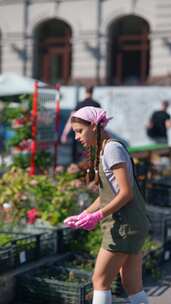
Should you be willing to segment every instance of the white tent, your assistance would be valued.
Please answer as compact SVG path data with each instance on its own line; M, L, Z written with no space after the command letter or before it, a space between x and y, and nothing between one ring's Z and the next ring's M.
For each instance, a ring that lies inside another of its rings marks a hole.
M34 87L35 79L30 78L21 76L17 74L13 73L3 73L5 74L0 74L0 96L7 96L23 94L30 94L34 92ZM39 81L38 83L40 87L43 87L47 85L44 83Z

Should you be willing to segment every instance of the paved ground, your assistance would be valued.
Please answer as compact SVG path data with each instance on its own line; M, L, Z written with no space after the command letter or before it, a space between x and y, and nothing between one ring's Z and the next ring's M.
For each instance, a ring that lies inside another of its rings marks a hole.
M169 261L162 266L161 271L161 277L159 280L155 280L150 277L151 276L144 278L144 286L149 298L149 304L171 304L171 261ZM125 304L129 303L127 299L115 298L113 300L113 304Z
M158 281L151 280L147 278L145 284L146 289L149 296L150 304L171 304L171 260L161 267L161 279Z

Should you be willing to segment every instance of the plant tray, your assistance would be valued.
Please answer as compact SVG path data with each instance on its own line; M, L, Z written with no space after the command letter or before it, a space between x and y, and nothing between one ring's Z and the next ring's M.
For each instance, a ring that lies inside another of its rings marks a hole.
M58 245L57 243L58 253L62 254L71 251L76 251L80 250L82 246L82 242L84 239L87 233L87 231L79 229L71 229L67 227L63 226L61 226L56 229L57 235Z
M165 231L166 221L170 220L171 222L171 211L170 207L164 207L154 206L147 204L146 207L146 209L150 219L150 233L153 239L160 241L162 243L166 242L165 241Z
M92 286L91 277L89 273L70 268L67 268L53 265L53 266L42 267L39 271L24 274L24 275L17 276L17 299L21 301L27 299L27 303L40 303L42 304L47 302L50 304L88 304L92 303Z
M62 265L64 267L69 268L73 268L79 271L85 271L89 273L89 274L91 278L92 274L95 264L95 259L87 253L77 252L71 253L66 254L65 257L58 261L53 264L56 266ZM121 296L124 292L121 283L120 275L118 274L112 285L112 292L114 295Z
M55 255L57 251L57 241L55 232L38 234L34 235L8 232L0 231L0 237L5 235L7 237L8 241L2 245L1 244L0 251L0 273L2 273L15 268L22 265L39 259L43 257L51 255Z
M9 248L0 248L0 273L2 273L9 270L13 268L14 264L13 261L12 250Z
M56 245L56 253L63 254L72 251L77 251L81 249L82 245L82 241L87 233L88 232L83 230L77 229L71 229L67 227L62 224L60 224L55 227L31 226L30 228L32 228L30 230L27 224L27 228L23 227L24 231L30 234L46 234L48 238L48 235L55 235ZM20 228L17 228L17 232L18 230Z
M162 184L159 182L155 181L148 184L146 188L146 198L149 204L157 206L166 207L171 207L171 186L163 184Z

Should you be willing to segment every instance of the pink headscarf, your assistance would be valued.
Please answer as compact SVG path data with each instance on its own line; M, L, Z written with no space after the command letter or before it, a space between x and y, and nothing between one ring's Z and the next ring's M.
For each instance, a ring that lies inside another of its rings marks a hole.
M106 116L106 111L100 108L89 106L85 107L84 107L78 110L72 114L72 117L74 117L82 119L91 123L94 123L95 125L99 124L104 127L106 126L110 119L111 121L112 117L108 118Z

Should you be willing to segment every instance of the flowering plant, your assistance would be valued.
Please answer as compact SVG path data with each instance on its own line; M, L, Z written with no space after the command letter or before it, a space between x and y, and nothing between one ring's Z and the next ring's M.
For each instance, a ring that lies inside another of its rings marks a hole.
M33 209L28 210L26 214L27 214L28 222L30 224L34 224L36 220L38 217L38 212L36 208L31 208Z
M85 186L84 178L80 172L70 173L60 168L61 172L58 171L58 174L53 178L47 175L30 176L27 171L17 167L13 167L3 175L0 181L0 206L2 207L4 203L10 202L12 210L12 216L11 221L14 225L17 223L35 223L38 218L53 225L63 222L64 218L76 212L80 212L81 205L79 203L81 193L87 193L86 202L90 204L93 199L95 198L96 194Z

